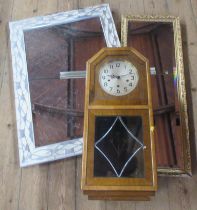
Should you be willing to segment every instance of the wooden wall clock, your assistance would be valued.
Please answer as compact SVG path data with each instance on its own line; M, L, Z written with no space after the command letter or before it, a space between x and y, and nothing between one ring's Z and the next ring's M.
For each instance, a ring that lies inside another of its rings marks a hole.
M103 48L87 62L87 74L85 100L84 135L84 147L82 165L82 177L81 186L83 191L91 199L133 200L149 200L150 196L153 195L157 187L157 179L155 157L155 149L153 132L154 132L150 86L150 80L148 60L133 48Z

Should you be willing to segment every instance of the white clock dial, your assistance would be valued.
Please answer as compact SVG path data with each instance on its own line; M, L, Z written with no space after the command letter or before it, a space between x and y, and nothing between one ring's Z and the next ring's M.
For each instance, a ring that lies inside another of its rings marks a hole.
M126 60L112 60L110 61L105 63L100 67L99 78L99 82L102 89L107 93L114 96L122 96L131 93L136 87L138 83L139 78L138 71L134 65L130 62Z

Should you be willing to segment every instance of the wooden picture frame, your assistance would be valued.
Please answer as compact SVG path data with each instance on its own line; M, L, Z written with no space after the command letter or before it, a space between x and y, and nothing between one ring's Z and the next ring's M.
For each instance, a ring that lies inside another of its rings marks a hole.
M16 118L18 142L20 165L22 167L56 160L68 157L79 155L82 153L82 147L83 141L82 137L42 146L35 146L35 141L32 117L32 108L30 94L28 75L26 47L24 34L28 31L49 28L47 27L59 26L62 24L73 23L84 20L89 20L93 18L98 18L102 29L107 47L119 47L120 43L110 9L108 4L104 4L95 6L82 9L58 13L45 16L35 17L29 19L21 20L9 23L10 33L11 49L13 73L14 86L15 100ZM81 72L76 73L78 74L66 75L72 78L74 77L81 78ZM65 75L60 75L60 77L64 77Z
M130 44L128 44L129 25L136 24L141 24L143 23L149 25L149 26L154 23L157 24L167 24L171 25L172 31L172 39L174 50L173 48L174 56L174 60L176 68L174 68L173 72L173 76L176 87L175 89L177 100L177 105L179 108L180 124L180 128L181 138L178 140L181 140L181 147L178 158L180 158L181 166L162 166L158 167L158 173L161 175L168 175L172 176L177 175L191 175L191 156L190 152L189 129L188 118L187 101L186 92L184 71L183 58L182 46L181 31L180 21L178 17L170 16L160 16L138 15L122 15L121 32L121 40L122 46L126 46L131 47L131 35L130 38ZM152 74L155 74L155 68L152 68L153 72Z

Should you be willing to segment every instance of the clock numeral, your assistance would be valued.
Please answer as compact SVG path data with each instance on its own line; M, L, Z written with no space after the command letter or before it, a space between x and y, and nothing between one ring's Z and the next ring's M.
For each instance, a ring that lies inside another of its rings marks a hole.
M118 88L117 91L118 95L120 92L120 90Z
M107 82L106 83L105 81L104 86L107 87Z
M132 83L128 83L130 84L128 85L132 87Z
M110 69L113 69L113 65L111 63L110 65Z
M127 92L127 87L124 87L125 92Z
M131 80L134 80L134 76L131 76Z
M106 69L105 68L104 73L108 73L108 70Z
M116 67L120 67L120 63L116 63Z
M110 87L110 91L112 91L113 87Z
M133 74L133 73L132 69L129 69L129 74Z
M106 77L104 76L102 76L102 78L104 81Z

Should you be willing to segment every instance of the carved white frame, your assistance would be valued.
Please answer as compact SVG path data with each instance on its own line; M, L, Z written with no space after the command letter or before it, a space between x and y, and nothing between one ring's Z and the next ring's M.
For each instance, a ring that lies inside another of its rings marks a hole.
M18 141L20 164L21 167L52 161L82 154L82 149L83 139L81 138L71 140L67 140L62 142L39 147L35 147L34 133L33 126L31 104L28 77L26 55L24 37L24 31L37 28L46 27L68 23L96 17L100 18L101 23L106 42L107 47L120 47L120 43L110 9L108 4L101 4L101 5L65 12L63 12L45 16L41 16L13 22L9 22L11 47L14 88L15 98L16 120Z

